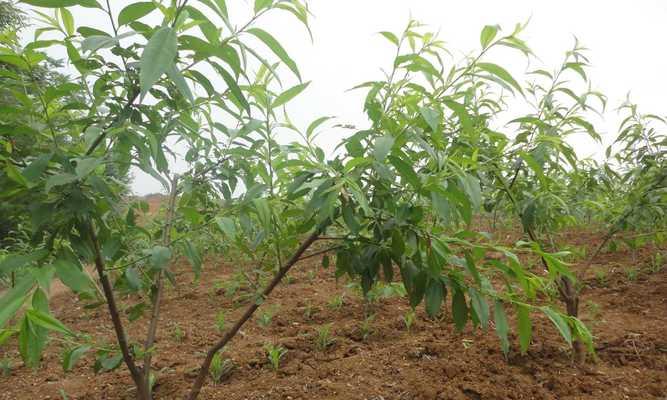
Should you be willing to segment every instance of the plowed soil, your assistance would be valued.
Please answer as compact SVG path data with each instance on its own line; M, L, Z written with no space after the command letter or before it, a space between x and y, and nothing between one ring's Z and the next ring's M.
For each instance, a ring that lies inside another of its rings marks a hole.
M597 357L579 366L573 363L570 350L547 319L537 316L534 321L534 337L526 356L519 355L517 338L512 335L513 349L505 359L492 326L487 332L469 326L457 333L446 312L441 321L428 320L421 307L410 333L401 319L409 307L406 299L396 297L381 300L370 307L375 316L365 335L361 328L366 310L359 294L334 279L332 270L322 270L318 258L311 258L294 268L289 282L282 284L259 310L276 310L269 326L261 327L256 318L248 322L224 353L237 366L223 382L213 383L209 378L200 399L388 399L662 399L667 399L667 267L649 269L648 260L658 249L649 247L640 250L634 258L627 250L601 254L593 264L578 263L573 268L582 279L581 317L594 332ZM156 399L181 399L188 391L205 350L221 336L214 323L217 311L226 309L229 324L244 311L245 304L215 288L215 282L225 282L232 273L233 260L208 260L201 282L167 288L154 360L157 371ZM0 357L12 359L13 367L9 376L0 376L0 399L60 399L65 392L69 399L134 399L134 390L125 365L111 372L94 374L92 351L69 374L60 368L62 345L52 341L37 372L22 366L14 339L0 349ZM104 307L88 310L72 295L66 292L53 295L51 309L59 319L74 329L114 343L111 324ZM288 350L277 373L269 367L264 349L266 342L282 346ZM315 343L317 329L330 323L334 344L324 350L318 350ZM571 233L567 242L592 246L600 235ZM143 338L147 323L146 317L127 326L134 341ZM180 282L192 281L186 264L175 266ZM331 304L331 299L344 293L344 306L337 308ZM136 298L124 298L119 301L126 307L136 303Z

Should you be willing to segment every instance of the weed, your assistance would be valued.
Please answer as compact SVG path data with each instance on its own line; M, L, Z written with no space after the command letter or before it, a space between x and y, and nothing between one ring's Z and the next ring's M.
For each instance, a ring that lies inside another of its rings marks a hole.
M597 303L591 300L587 300L585 304L585 307L591 321L597 321L601 315L601 306Z
M595 272L595 276L598 284L603 287L606 287L608 284L608 278L607 274L605 270L600 269Z
M657 252L654 257L653 256L649 264L649 269L651 273L656 273L660 272L663 268L664 266L664 258L662 254L663 253Z
M331 334L331 324L326 324L328 325L324 325L317 329L317 336L315 341L316 347L319 351L324 351L335 343L335 338Z
M223 332L225 330L226 320L226 315L224 311L219 311L216 315L215 323L216 327L219 332Z
M344 304L344 294L341 294L334 297L329 301L328 305L331 309L336 310L337 310L341 309Z
M315 311L314 312L314 308L311 302L307 302L304 308L304 312L303 315L304 319L309 320L311 319Z
M178 323L174 323L172 327L172 331L171 334L175 341L179 343L183 342L185 338L185 333L182 329Z
M286 355L287 351L285 348L279 345L274 345L268 342L265 346L266 355L272 369L277 372L280 367L280 362L282 358Z
M626 276L628 280L633 282L636 281L639 275L639 269L635 267L630 267L632 268L627 268L625 271Z
M271 325L272 319L275 314L278 311L274 308L270 308L265 310L258 316L257 321L259 325L263 328L266 328Z
M366 317L359 327L363 342L364 341L366 341L368 337L369 337L374 333L374 329L373 324L375 318L375 314L371 314Z
M0 362L0 369L2 372L2 376L8 377L7 376L11 375L12 368L12 364L10 360L7 358L3 358Z
M405 313L402 317L405 326L407 331L410 332L413 325L415 321L416 316L415 309L411 309Z
M213 381L217 383L221 382L229 377L236 367L235 363L231 359L223 357L222 354L224 351L224 349L215 354L212 360L209 372L211 377Z

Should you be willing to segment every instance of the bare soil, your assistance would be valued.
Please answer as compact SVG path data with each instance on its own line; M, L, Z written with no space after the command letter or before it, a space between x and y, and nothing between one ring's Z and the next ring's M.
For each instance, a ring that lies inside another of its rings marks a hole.
M280 286L260 310L278 309L269 327L261 327L255 318L246 325L224 353L237 367L221 384L208 381L199 398L236 400L247 399L461 399L667 399L667 267L651 272L645 264L657 248L641 248L635 258L628 250L601 254L592 265L577 264L573 267L582 278L581 314L596 336L597 359L578 366L572 362L571 353L550 322L537 315L534 322L534 337L527 355L519 355L517 339L513 336L513 349L507 360L503 355L493 328L486 332L469 327L457 333L446 314L441 321L428 320L420 307L412 332L407 332L401 317L409 308L406 298L383 299L372 307L375 314L371 334L364 339L360 329L365 313L363 300L342 281L336 282L332 270L322 270L318 258L312 258L295 267L289 282ZM245 308L214 287L215 282L224 282L232 272L233 260L208 260L201 282L167 289L154 361L157 371L156 399L181 399L189 388L206 349L220 337L214 322L218 310L229 310L226 320L232 322ZM71 399L134 399L134 390L124 365L112 372L94 374L92 352L79 362L72 372L64 373L60 365L62 346L53 340L37 372L22 366L14 339L0 350L0 358L9 357L14 366L9 376L0 376L0 399L61 399L61 390ZM52 312L69 327L114 343L112 328L104 307L88 310L70 293L60 293L52 296ZM280 344L288 350L277 373L268 366L264 349L266 343ZM335 343L324 351L315 348L316 329L330 323ZM600 234L569 233L568 242L593 248ZM136 340L144 336L147 322L144 318L130 325L130 336ZM174 269L187 282L191 275L185 262ZM329 300L343 292L345 305L336 310ZM131 306L137 299L120 299L123 306ZM637 275L628 280L630 268L638 268ZM179 341L177 327L185 333Z

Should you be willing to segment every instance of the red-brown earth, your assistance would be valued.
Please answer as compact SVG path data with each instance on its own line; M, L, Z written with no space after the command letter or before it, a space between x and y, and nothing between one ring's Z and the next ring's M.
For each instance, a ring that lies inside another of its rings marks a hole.
M382 299L372 307L375 314L369 337L363 338L364 303L358 294L333 278L333 271L321 269L319 259L313 257L295 267L288 282L280 285L258 312L268 309L278 310L267 328L260 325L255 317L246 324L224 353L237 367L224 382L214 383L209 379L201 394L200 399L388 399L665 399L667 395L667 267L649 269L649 259L659 250L650 246L640 250L635 257L627 250L601 254L592 264L577 262L573 267L582 280L581 316L595 334L596 359L576 366L568 348L549 321L537 315L534 321L534 336L527 355L519 355L516 335L508 358L504 357L493 328L486 332L469 326L457 333L446 312L441 321L428 320L420 307L412 332L407 331L401 317L410 309L405 298ZM242 313L245 304L237 304L215 285L227 281L236 267L233 260L207 260L201 281L193 284L187 263L174 266L180 286L167 288L154 360L157 371L156 399L181 399L188 390L206 349L221 336L215 327L216 312L226 310L229 325ZM92 351L68 374L60 367L62 347L56 340L49 345L40 368L34 371L22 365L14 338L0 349L0 359L7 358L14 364L9 376L0 376L0 399L60 399L65 392L69 399L134 399L134 389L125 365L111 372L94 374ZM104 307L89 310L74 296L66 292L52 295L51 312L73 329L114 343L111 324ZM288 350L277 373L266 364L265 343L279 344ZM599 240L599 234L569 232L565 242L592 248ZM316 349L317 329L329 323L335 343L324 351ZM131 338L143 338L147 322L145 318L128 325ZM342 308L332 307L331 299L345 292ZM120 298L122 306L132 305L137 299Z

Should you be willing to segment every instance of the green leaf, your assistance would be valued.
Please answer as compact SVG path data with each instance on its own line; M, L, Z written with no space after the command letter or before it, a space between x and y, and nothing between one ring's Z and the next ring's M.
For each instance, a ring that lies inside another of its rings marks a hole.
M67 372L71 371L77 362L85 353L91 349L91 346L87 345L80 345L67 350L66 351L63 356L62 365L63 371Z
M419 110L422 117L426 122L434 133L437 133L440 123L442 116L438 111L428 107L420 107Z
M68 7L78 5L83 7L92 8L96 8L103 9L96 0L21 0L21 2L38 7L49 8L55 8Z
M166 72L169 78L176 86L179 91L190 103L194 103L194 98L192 93L190 89L181 72L175 64L172 64L167 70Z
M496 35L498 31L499 27L496 25L486 25L482 30L480 37L480 43L483 49L487 48L490 43L492 42Z
M516 80L512 77L510 73L503 68L496 64L490 63L477 63L476 66L480 69L494 75L510 85L516 89L519 93L523 94L521 87Z
M494 317L496 332L500 340L501 344L501 348L504 354L507 355L509 351L509 347L510 345L508 337L509 329L508 321L501 300L496 300L494 310Z
M60 8L59 10L61 18L62 18L63 25L68 36L70 36L74 35L75 31L74 19L70 11L65 8Z
M152 2L137 2L127 6L121 10L118 16L118 22L119 26L122 26L128 24L145 16L152 12L156 7L156 3Z
M271 6L273 1L274 0L255 0L254 6L254 10L255 14L256 14L262 10Z
M27 314L26 314L21 323L19 334L19 351L27 367L34 368L38 366L41 358L41 355L46 345L47 335L48 334L47 330L39 326L32 324Z
M62 282L64 284L76 293L86 293L90 294L95 291L93 283L89 276L84 272L78 262L74 262L66 256L62 256L53 263L56 275Z
M77 159L76 164L75 170L76 174L79 179L83 178L87 176L96 168L101 164L102 160L97 158L80 158L82 159Z
M217 67L216 69L223 78L228 87L232 94L245 110L250 114L250 106L237 83L235 79L223 67L212 64Z
M52 188L55 187L64 185L69 184L77 180L77 176L73 174L65 173L61 173L63 174L54 175L49 178L46 182L45 189L46 193L49 193Z
M391 151L395 140L393 136L387 135L379 137L375 140L374 155L375 159L380 163L384 161L387 156Z
M227 236L229 240L235 240L236 236L236 226L234 222L231 218L227 217L221 217L215 219L221 231Z
M112 47L118 43L118 39L110 36L106 35L91 35L86 37L81 44L81 50L83 53L90 52L94 52L98 50L98 49Z
M468 315L469 311L466 302L464 294L457 285L453 285L452 288L453 293L452 296L452 308L453 318L455 325L456 329L460 331L464 328L466 323L468 319Z
M288 89L282 93L276 98L272 104L271 103L272 108L276 108L281 106L285 104L295 97L308 87L310 81L305 83L299 84Z
M174 64L174 60L177 54L177 36L175 31L171 27L165 26L156 31L150 39L143 52L140 62L140 80L141 96L143 98L150 88L157 82L161 75L167 71Z
M5 293L0 299L0 328L2 328L5 324L20 308L28 297L29 292L32 288L35 280L31 274L26 274L26 276L19 280L14 288L12 288Z
M193 245L191 241L185 239L183 249L185 254L192 266L195 274L195 279L199 279L201 273L202 263L202 258L200 253L198 249Z
M142 281L137 268L133 267L129 267L124 271L124 276L129 286L133 290L139 290L142 286Z
M36 182L41 176L44 172L48 166L48 164L53 156L53 153L48 153L40 156L31 162L22 172L23 177L32 182Z
M441 305L443 301L443 286L440 280L433 279L429 279L426 289L425 294L425 308L428 315L432 318L437 317L440 313Z
M392 155L390 155L389 158L390 163L395 167L401 177L408 183L412 185L415 189L419 189L421 187L421 183L419 177L412 166L406 162L399 158Z
M397 36L391 32L385 31L381 31L383 32L378 32L392 43L397 46L399 45L399 40Z
M476 289L471 287L468 290L471 305L475 313L479 319L482 328L486 330L488 326L489 316L490 313L488 304L486 300Z
M519 337L521 353L525 355L531 342L532 332L532 326L529 314L529 309L526 305L518 304L516 306Z
M557 312L551 308L547 306L541 307L541 309L547 317L551 320L558 330L561 335L569 345L572 345L572 333L570 327L565 319Z
M8 178L22 186L27 187L29 186L29 182L13 164L7 163L5 167L5 172Z
M55 318L49 314L39 310L35 309L30 310L26 311L26 315L30 322L34 324L42 327L48 330L58 332L67 335L71 336L75 336L74 332L70 330L63 324Z
M480 184L479 180L475 177L470 174L465 174L459 177L460 182L474 209L477 210L481 207L482 198Z
M297 76L300 81L301 77L298 68L296 64L289 56L285 50L275 38L267 32L259 28L251 28L246 31L259 39L273 51L276 56Z
M157 245L153 247L150 251L150 260L151 266L155 269L162 269L167 266L172 255L172 253L170 249L166 247Z

